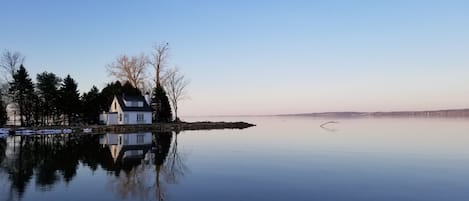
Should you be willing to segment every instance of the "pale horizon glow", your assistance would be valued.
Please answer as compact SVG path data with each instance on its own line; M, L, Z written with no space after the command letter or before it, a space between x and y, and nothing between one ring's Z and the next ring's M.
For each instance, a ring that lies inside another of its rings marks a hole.
M133 55L150 51L153 43L164 41L170 42L170 66L178 66L191 81L189 88L190 99L183 102L179 110L182 116L217 115L252 115L347 111L373 112L378 111L431 110L461 108L469 108L469 14L469 1L411 1L401 0L385 2L381 1L260 1L218 1L212 0L190 1L166 1L158 0L133 2L123 1L80 1L74 2L52 1L5 1L0 8L0 17L3 21L0 36L0 50L8 49L20 52L26 56L25 66L35 81L36 74L44 71L53 72L62 77L69 73L79 84L80 93L86 92L94 85L101 89L112 80L106 72L105 66L122 53Z

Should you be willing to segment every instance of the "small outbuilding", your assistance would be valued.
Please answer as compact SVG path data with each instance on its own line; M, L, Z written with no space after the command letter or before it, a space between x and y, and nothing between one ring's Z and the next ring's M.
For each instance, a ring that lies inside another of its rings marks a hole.
M21 124L21 119L20 114L19 107L17 103L9 103L6 108L7 116L7 120L6 125L15 126L20 126Z

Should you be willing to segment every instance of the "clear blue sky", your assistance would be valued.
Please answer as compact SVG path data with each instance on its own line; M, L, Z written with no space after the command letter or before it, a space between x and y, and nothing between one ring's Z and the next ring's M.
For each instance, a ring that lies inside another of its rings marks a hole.
M101 89L110 79L104 67L120 54L135 54L149 51L155 42L168 41L171 46L170 66L178 65L191 81L189 92L191 99L184 102L180 110L183 115L249 114L267 114L336 111L379 111L421 109L469 108L469 1L394 0L386 1L312 1L240 0L232 1L206 0L188 1L166 0L136 1L3 1L0 8L0 49L16 50L26 55L26 66L34 78L36 73L47 71L63 76L70 74L78 81L81 92L89 90L93 84Z

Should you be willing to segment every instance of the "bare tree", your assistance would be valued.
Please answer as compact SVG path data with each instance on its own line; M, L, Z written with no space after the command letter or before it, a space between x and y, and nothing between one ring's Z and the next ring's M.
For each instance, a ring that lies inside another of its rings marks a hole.
M144 86L144 82L146 78L146 68L149 61L147 55L143 54L143 53L137 56L132 56L130 57L126 55L122 55L117 57L115 61L107 66L107 68L109 75L113 76L118 79L122 81L129 81L132 86L136 88L142 89Z
M25 58L21 53L17 52L15 52L5 49L2 54L0 60L0 67L6 72L4 80L8 81L14 78L13 77L13 76L18 69L20 65L24 63Z
M155 44L154 46L154 50L152 53L151 64L154 68L155 72L155 85L157 86L161 85L161 74L167 64L169 48L169 43L165 42L166 43Z
M183 100L187 98L188 98L186 89L189 83L189 82L185 77L179 70L176 66L175 68L169 70L165 79L166 79L164 83L165 85L165 89L167 90L168 96L172 104L175 114L175 120L179 122L178 115L178 103Z

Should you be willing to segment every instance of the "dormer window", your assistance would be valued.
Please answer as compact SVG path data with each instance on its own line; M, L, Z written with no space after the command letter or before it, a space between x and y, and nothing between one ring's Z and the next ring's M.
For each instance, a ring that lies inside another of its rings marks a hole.
M144 105L142 101L125 101L125 105L128 107L143 107L143 105Z

